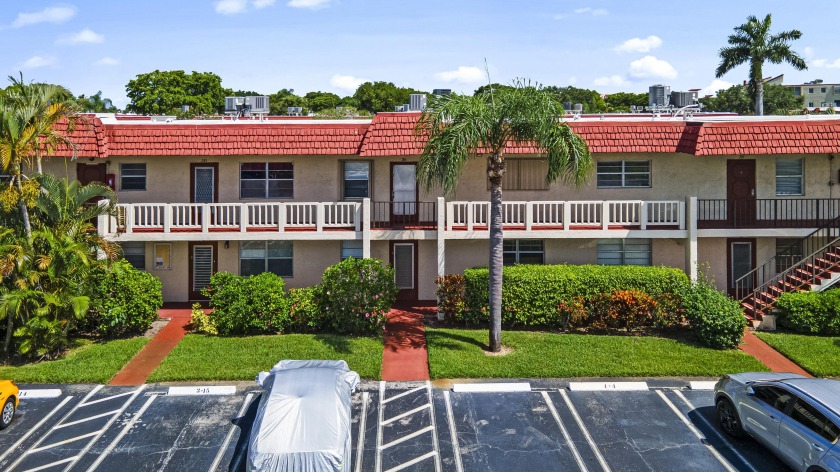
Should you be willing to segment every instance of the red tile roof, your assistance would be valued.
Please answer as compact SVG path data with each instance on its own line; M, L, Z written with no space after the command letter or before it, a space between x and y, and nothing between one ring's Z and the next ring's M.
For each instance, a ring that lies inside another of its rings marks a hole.
M105 129L100 119L90 115L81 115L79 120L77 120L73 131L69 136L71 140L76 146L76 152L75 157L106 157L108 154L108 143L105 133ZM69 157L73 155L72 151L66 146L60 145L54 149L53 155ZM66 132L67 128L67 121L59 121L55 127L56 131L61 132Z
M72 136L78 146L77 157L146 156L300 155L357 155L365 157L388 156L416 156L421 153L423 142L415 137L414 129L419 113L379 113L368 123L230 123L196 124L177 123L143 124L129 121L116 124L103 124L99 118L89 117L77 127ZM735 122L629 121L591 121L567 122L571 127L587 141L592 153L683 153L697 155L820 154L840 153L840 121L803 120L793 121ZM510 145L505 151L510 154L535 154L538 150L526 143ZM68 157L72 154L66 149L57 149L55 155Z
M779 154L823 154L840 152L840 121L803 121L792 122L739 122L704 123L700 131L694 151L694 155L742 155Z

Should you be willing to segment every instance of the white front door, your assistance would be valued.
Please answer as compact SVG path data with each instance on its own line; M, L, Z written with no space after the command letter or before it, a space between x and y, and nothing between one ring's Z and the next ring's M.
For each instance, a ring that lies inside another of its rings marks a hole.
M417 299L417 293L415 272L415 264L416 244L413 242L394 242L392 248L392 263L395 273L395 283L398 289L398 293L397 298L401 300L413 300Z
M392 164L392 191L393 215L406 216L416 214L417 187L416 184L416 164Z

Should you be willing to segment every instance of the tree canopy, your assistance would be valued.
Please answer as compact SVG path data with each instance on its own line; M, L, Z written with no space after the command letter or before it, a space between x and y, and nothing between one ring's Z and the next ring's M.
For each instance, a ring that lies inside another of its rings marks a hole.
M636 93L618 92L609 95L605 98L606 110L604 111L616 113L625 112L630 112L631 106L646 107L649 102L649 93Z
M165 71L156 70L152 72L137 75L135 79L129 81L126 87L127 95L131 102L126 106L126 111L140 114L155 115L164 114L182 117L191 117L201 115L217 114L223 112L224 104L224 97L232 91L222 88L220 76L210 72L194 72L187 74L183 70ZM189 110L185 112L180 108L184 105L189 105Z
M703 98L699 100L703 107L704 111L733 112L742 115L752 115L755 111L753 100L749 92L749 88L741 85L736 85L727 89L719 90L715 96ZM764 110L767 115L786 115L793 111L800 111L804 105L804 97L795 95L788 87L776 84L764 84Z
M410 88L404 87L398 87L390 82L378 81L376 82L366 82L360 85L352 97L358 102L358 108L372 112L381 112L394 111L394 107L409 103L409 94L423 94L427 93Z
M79 111L91 113L115 113L120 111L113 103L111 99L102 97L102 92L98 91L96 94L89 96L82 94L75 98L76 105Z
M569 102L573 105L577 103L582 104L584 113L598 113L606 111L607 106L600 93L594 90L578 88L571 86L564 87L550 86L546 86L545 90L556 95L558 99L561 103Z

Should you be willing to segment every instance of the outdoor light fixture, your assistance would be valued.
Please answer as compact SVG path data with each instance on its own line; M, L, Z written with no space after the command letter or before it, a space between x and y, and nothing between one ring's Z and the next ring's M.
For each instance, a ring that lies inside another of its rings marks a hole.
M229 249L230 245L229 241L225 241L224 243L224 247L225 249Z

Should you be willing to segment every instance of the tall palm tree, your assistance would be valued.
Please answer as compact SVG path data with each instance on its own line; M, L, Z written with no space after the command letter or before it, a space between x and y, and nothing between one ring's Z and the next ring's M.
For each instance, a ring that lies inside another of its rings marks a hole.
M467 161L485 153L490 187L490 239L489 262L490 351L497 352L501 349L501 305L503 250L502 205L502 183L505 172L505 146L527 142L545 156L548 166L546 180L551 183L559 180L579 186L586 180L592 168L592 162L587 143L559 118L565 113L562 106L552 94L529 82L516 81L510 89L487 90L473 96L455 95L433 98L416 125L415 132L419 139L427 138L418 166L418 176L428 191L437 186L442 187L446 195L453 194L460 176Z
M716 77L719 78L737 66L746 63L750 64L749 77L749 83L755 104L755 115L763 115L763 102L764 92L762 67L765 62L776 64L787 62L798 70L806 70L807 66L803 58L790 49L790 42L800 38L802 34L799 30L785 31L774 35L770 35L771 15L767 14L763 20L759 20L754 16L749 16L746 23L734 28L734 33L728 37L729 47L722 48L719 52L722 61L716 70Z

